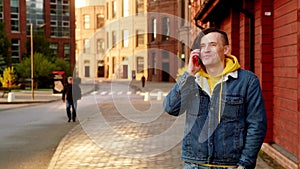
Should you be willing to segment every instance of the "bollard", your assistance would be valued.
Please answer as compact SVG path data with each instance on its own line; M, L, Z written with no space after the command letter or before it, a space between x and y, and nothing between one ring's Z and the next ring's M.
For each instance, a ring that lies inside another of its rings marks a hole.
M8 95L7 102L11 102L15 100L15 97L13 92L9 92Z
M144 101L149 101L150 99L150 93L148 92L146 92L144 97Z
M157 100L159 100L159 101L163 99L163 92L159 91L157 95Z

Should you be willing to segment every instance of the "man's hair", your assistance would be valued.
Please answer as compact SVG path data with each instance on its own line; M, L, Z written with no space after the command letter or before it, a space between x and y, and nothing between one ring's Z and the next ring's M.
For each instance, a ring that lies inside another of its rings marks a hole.
M208 34L213 32L217 32L217 33L221 34L223 41L224 45L229 45L229 42L228 37L226 33L226 32L220 30L216 28L212 28L214 27L210 28L207 28L202 30L197 36L194 41L192 45L191 50L200 49L200 44L202 37Z

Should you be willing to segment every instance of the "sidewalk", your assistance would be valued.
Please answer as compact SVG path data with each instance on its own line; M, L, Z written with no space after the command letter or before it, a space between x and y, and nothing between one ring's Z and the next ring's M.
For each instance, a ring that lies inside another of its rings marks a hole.
M122 168L139 169L144 168L177 169L182 169L184 164L180 160L181 143L176 144L169 150L147 157L137 157L127 156L121 153L129 153L135 150L139 155L142 150L149 149L149 152L161 145L161 141L155 142L149 146L142 146L145 144L139 144L139 141L155 135L159 130L165 130L168 124L171 125L174 119L165 113L161 115L162 119L153 124L147 126L148 123L130 123L119 117L119 112L113 104L109 103L101 103L101 112L110 114L106 117L110 117L113 119L107 119L101 123L93 123L94 117L88 117L88 120L82 121L67 134L60 142L47 169L63 169L67 168L78 169L118 169ZM61 99L61 95L53 95L51 91L35 91L35 99L32 100L30 91L25 92L15 92L15 102L7 102L7 96L4 98L0 98L0 110L10 109L25 106L47 102L56 101ZM143 93L148 92L156 92L160 91L166 94L172 87L175 83L153 82L146 81L144 89L140 81L131 81L130 84L135 91ZM131 104L135 105L135 109L142 111L149 108L149 103L142 100L133 100ZM260 158L258 158L256 169L271 169L271 167ZM91 133L86 133L86 126L92 125L93 131L99 129L94 134L99 139L107 140L99 143L95 139ZM94 90L94 85L81 85L83 95L87 94ZM122 135L129 135L125 138L115 137L110 131L112 127ZM150 102L157 105L153 107L159 107L162 101L156 101L155 98ZM128 141L129 138L135 138L136 142ZM108 121L111 125L109 127L105 126ZM145 120L141 117L137 120ZM110 151L112 149L115 151Z
M82 122L66 135L59 145L49 165L48 169L76 168L81 169L98 169L102 168L113 169L127 168L134 169L148 168L171 169L182 169L184 164L180 160L181 142L168 151L149 157L142 157L138 158L124 155L123 153L134 151L140 152L148 148L150 149L162 143L160 141L151 146L142 146L141 148L139 143L129 143L128 140L113 136L109 136L113 134L108 130L112 128L122 133L121 136L128 134L130 138L133 137L142 138L140 139L151 137L155 131L165 127L168 122L173 121L171 117L165 114L162 115L163 121L155 125L148 126L133 124L117 118L118 114L119 114L113 104L101 104L101 113L109 113L108 117L112 116L113 120L107 119L102 123L95 123L94 127L100 125L96 133L96 137L101 140L100 144L91 134L87 134L85 127L86 123L93 123L92 121L86 122L87 121ZM169 91L174 84L172 83L150 82L146 82L145 88L141 88L141 82L137 81L132 81L131 86L136 89L136 91L146 92L161 91L165 93ZM141 110L149 107L148 102L136 101L131 103L134 104L136 109ZM256 169L271 169L271 167L260 158L258 158ZM111 123L111 126L106 128L102 125L105 123ZM159 128L155 129L151 130L152 126L158 126ZM156 103L161 104L154 101L154 105ZM110 138L108 142L107 138Z

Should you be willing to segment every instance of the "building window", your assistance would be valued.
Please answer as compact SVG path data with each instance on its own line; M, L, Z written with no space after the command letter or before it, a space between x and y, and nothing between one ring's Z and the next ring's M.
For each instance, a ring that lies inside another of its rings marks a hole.
M114 75L115 72L116 60L114 56L112 58L112 72Z
M108 21L109 17L109 3L107 1L106 6L106 18Z
M123 17L125 17L129 16L129 0L123 0Z
M50 0L50 36L53 37L70 37L70 5L69 0ZM37 1L44 1L42 0L34 0Z
M157 32L156 27L157 26L156 23L156 19L154 19L156 18L152 19L152 28L151 39L152 43L154 41L156 41L156 36Z
M83 21L84 29L89 29L90 27L90 15L83 15Z
M97 54L104 52L105 48L104 40L102 39L97 39Z
M184 26L185 22L185 9L186 11L185 6L186 1L185 0L181 0L181 23L180 21L181 26Z
M63 5L63 9L62 14L64 16L69 16L70 14L69 13L70 9L69 11L69 6L67 5Z
M128 47L129 45L129 31L127 30L123 30L122 33L122 47Z
M112 31L112 48L115 48L116 46L116 42L117 44L116 39L116 31Z
M35 1L30 0L26 0L26 16L27 28L26 33L29 37L30 35L30 24L34 25L33 26L33 31L35 31L39 29L41 25L44 25L44 0L33 0Z
M84 46L83 49L83 53L89 53L90 49L90 41L86 39L84 39L83 42Z
M11 31L14 32L19 32L19 26L20 28L19 23L19 0L12 0L10 1L11 5Z
M51 43L49 47L52 51L53 55L57 55L58 53L58 44L56 43Z
M170 19L168 17L164 17L163 19L162 17L162 41L166 41L169 40L170 32Z
M117 1L112 1L112 18L115 18L117 14Z
M155 75L157 74L157 71L156 66L157 66L156 63L157 65L156 60L156 54L154 51L152 54L152 67L153 71L152 74Z
M142 13L144 13L144 0L136 0L136 12L137 14Z
M137 73L143 73L144 69L144 57L137 56L139 57L136 58L137 60L136 59L137 63Z
M107 31L106 34L106 39L107 43L106 41L107 47L108 48L110 48L109 33Z
M12 39L11 42L11 56L13 65L15 63L19 63L20 61L20 40L18 39Z
M85 66L84 69L85 69L84 76L86 77L90 77L90 67L89 66Z
M63 4L65 5L69 5L69 0L63 0Z
M137 42L136 40L136 46L139 47L146 45L144 43L144 31L141 30L137 30L136 33L136 38Z
M102 27L104 24L104 14L97 14L97 29Z
M70 26L69 21L62 21L62 26L65 27L69 27Z
M68 43L64 43L64 60L70 60L70 44Z
M162 51L162 60L169 60L169 52L165 51Z

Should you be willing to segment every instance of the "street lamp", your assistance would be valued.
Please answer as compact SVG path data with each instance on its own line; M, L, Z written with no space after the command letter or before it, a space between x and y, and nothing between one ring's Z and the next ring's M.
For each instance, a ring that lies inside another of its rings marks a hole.
M30 23L30 31L31 47L31 88L32 96L32 100L34 100L34 62L33 58L34 60L33 55L33 32L32 34L33 30L32 31L33 27L32 23Z
M33 26L31 22L30 25L30 40L31 46L30 44L31 50L31 86L32 96L32 100L34 100L34 64L33 49ZM43 25L39 25L38 28L42 28L47 24L41 24Z

